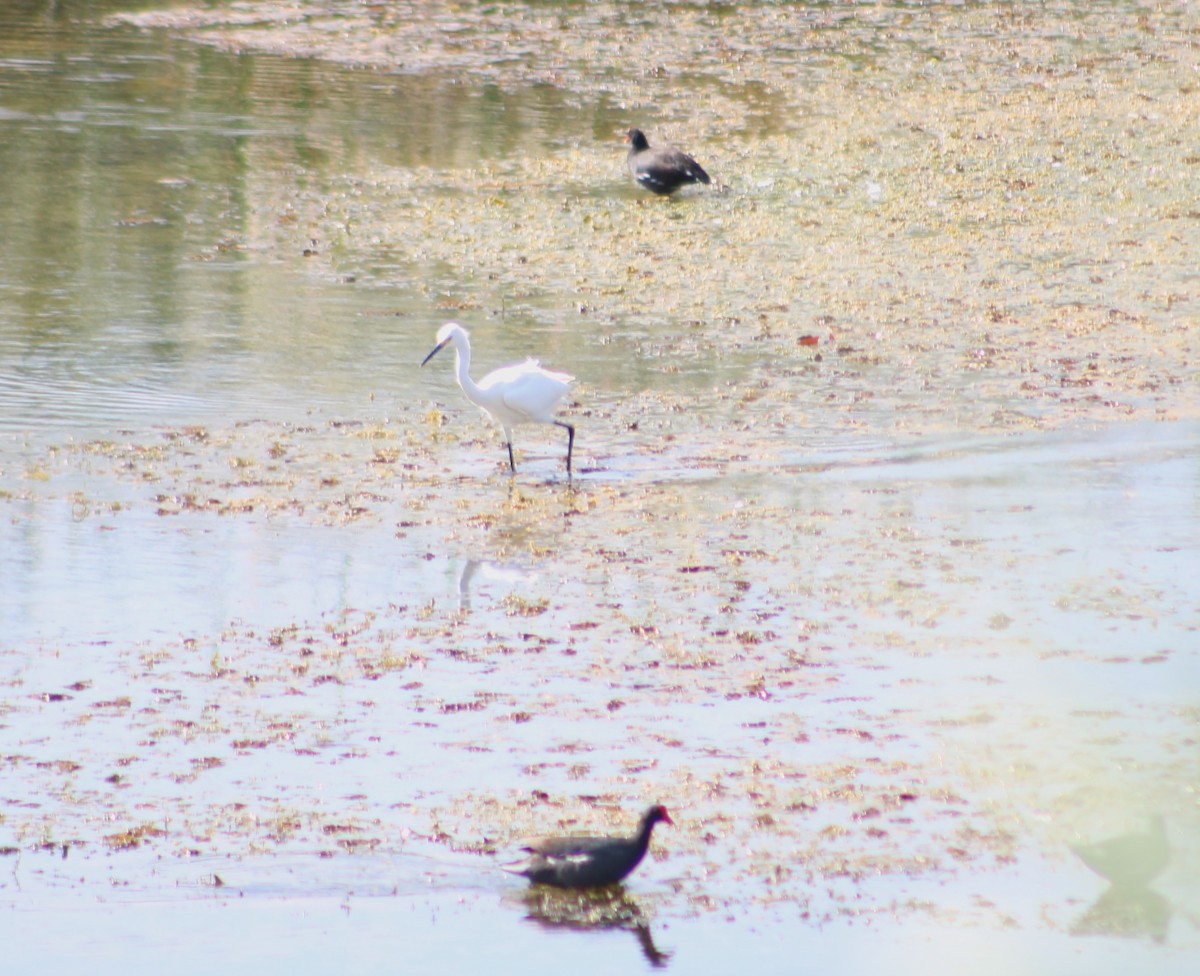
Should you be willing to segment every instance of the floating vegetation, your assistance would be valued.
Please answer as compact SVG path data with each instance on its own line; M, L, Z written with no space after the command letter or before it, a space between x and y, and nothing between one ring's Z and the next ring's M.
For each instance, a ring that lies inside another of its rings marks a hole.
M414 849L461 855L479 872L499 846L534 829L610 833L633 801L662 801L682 813L637 880L650 897L522 895L530 920L550 926L628 929L656 961L645 918L786 904L813 926L842 916L941 911L944 882L1056 859L1077 818L1099 818L1133 796L1194 824L1192 744L1200 716L1178 699L1194 670L1196 520L1161 516L1189 510L1194 440L1152 446L1066 439L1091 427L1146 431L1197 418L1194 172L1196 46L1186 10L1154 9L1162 30L1109 5L646 4L632 24L625 5L464 5L245 3L120 14L118 22L242 53L266 52L373 67L372 86L419 75L434 96L490 84L504 97L564 96L592 122L580 131L511 130L495 155L448 136L426 160L401 164L346 145L332 166L241 151L247 214L235 233L218 228L191 260L297 261L376 325L385 314L361 296L403 293L426 309L497 324L589 353L576 397L578 478L563 482L560 457L533 436L511 481L496 440L459 401L425 393L339 419L304 415L131 430L4 455L0 507L14 537L46 538L34 555L86 552L96 536L134 538L145 582L167 577L167 611L210 599L205 623L0 650L6 661L3 856L31 850L241 856L287 853L344 859ZM647 201L626 186L611 105L686 134L729 191ZM122 603L98 625L118 629L149 611L163 589ZM168 229L141 214L120 218L122 233ZM270 576L285 579L288 599L255 601ZM1125 692L1152 682L1167 707ZM703 96L664 111L682 86ZM314 103L311 132L333 122ZM64 618L86 601L61 593Z
M166 836L166 831L155 825L143 824L118 833L111 834L104 836L104 842L109 849L116 851L124 851L138 848L148 838L156 838Z

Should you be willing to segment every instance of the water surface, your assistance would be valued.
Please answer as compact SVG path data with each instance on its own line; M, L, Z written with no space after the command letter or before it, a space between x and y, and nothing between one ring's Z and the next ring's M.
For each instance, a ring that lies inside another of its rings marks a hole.
M614 4L332 8L284 19L267 4L133 11L114 5L23 6L0 31L0 703L0 905L14 963L124 971L136 965L342 967L606 972L791 968L797 957L831 970L960 968L1186 972L1196 965L1195 691L1200 685L1200 470L1192 321L1197 237L1188 181L1195 55L1186 11L1075 4L1025 12L993 6L648 7ZM518 429L514 480L500 438L462 398L444 361L417 368L440 322L453 316L472 329L479 372L529 353L576 374L577 478L566 481L558 429ZM626 829L656 799L677 819L617 901L543 900L495 868L517 837L533 831ZM1132 830L1154 811L1166 815L1173 859L1149 891L1108 890L1067 845ZM633 123L696 151L722 190L645 200L625 177L619 132Z

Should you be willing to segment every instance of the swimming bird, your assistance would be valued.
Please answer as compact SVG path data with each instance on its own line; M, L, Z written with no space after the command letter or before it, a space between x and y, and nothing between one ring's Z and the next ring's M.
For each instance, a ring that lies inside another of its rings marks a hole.
M1073 852L1090 868L1116 886L1140 888L1146 885L1163 870L1171 857L1163 817L1157 814L1150 818L1146 830L1133 832L1089 844L1071 845Z
M511 472L516 473L512 444L512 427L524 423L547 423L564 428L568 431L567 473L570 478L575 427L554 418L553 412L575 378L568 374L546 370L534 359L499 368L489 373L477 385L470 376L471 349L468 332L457 323L447 322L437 332L437 344L422 362L422 367L438 352L450 343L454 346L457 382L467 398L503 428L506 439Z
M659 195L669 195L683 185L696 182L711 184L710 177L695 159L673 146L663 145L651 148L643 132L636 128L630 128L624 140L630 144L627 162L630 173L638 184Z
M664 806L655 804L644 812L637 833L631 837L588 836L535 838L522 842L520 849L529 854L523 860L500 866L506 871L526 877L533 883L562 887L598 887L617 883L633 871L646 854L654 826L660 822L674 825Z

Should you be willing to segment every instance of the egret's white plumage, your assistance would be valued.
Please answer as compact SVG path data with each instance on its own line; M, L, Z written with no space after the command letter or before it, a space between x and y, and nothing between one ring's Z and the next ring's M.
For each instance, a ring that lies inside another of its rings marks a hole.
M512 427L524 423L538 423L553 424L568 430L567 472L570 477L574 434L574 425L555 419L552 412L568 391L574 377L568 374L546 370L534 359L496 369L488 374L477 384L469 374L471 348L467 331L455 322L447 322L437 332L437 344L421 363L422 367L446 345L453 344L455 351L456 380L467 398L487 413L505 432L511 471L515 472L512 445Z

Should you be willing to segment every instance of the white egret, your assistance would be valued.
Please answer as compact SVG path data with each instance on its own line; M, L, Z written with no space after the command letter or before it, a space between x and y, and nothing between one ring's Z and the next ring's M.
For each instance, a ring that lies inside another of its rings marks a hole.
M479 407L504 429L507 445L511 472L515 473L511 429L521 423L546 423L565 428L568 432L567 473L571 477L571 462L575 429L573 425L553 418L553 410L569 389L574 377L567 374L546 370L534 359L499 368L489 373L477 385L469 374L471 348L467 331L457 323L447 322L437 332L437 344L421 363L422 367L438 352L450 343L454 346L457 382L468 399Z

